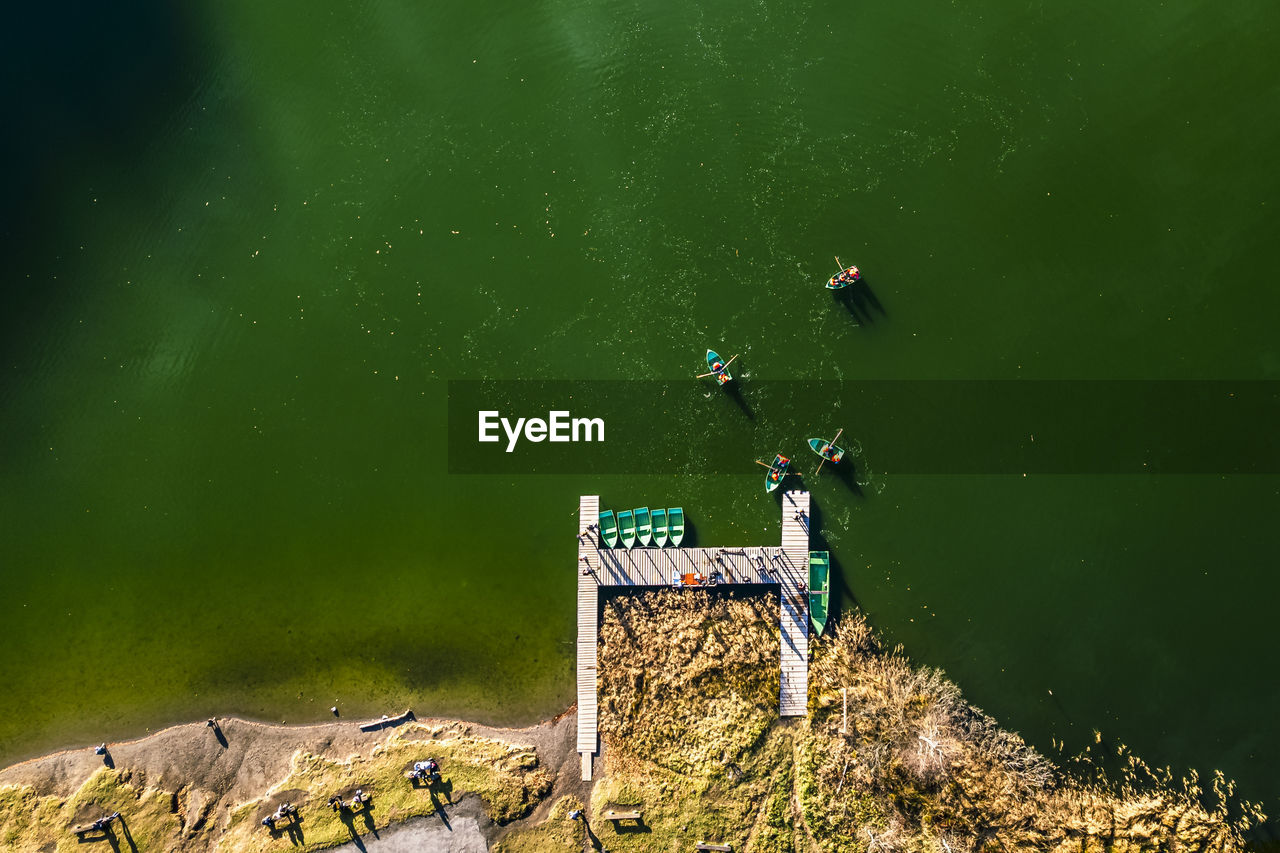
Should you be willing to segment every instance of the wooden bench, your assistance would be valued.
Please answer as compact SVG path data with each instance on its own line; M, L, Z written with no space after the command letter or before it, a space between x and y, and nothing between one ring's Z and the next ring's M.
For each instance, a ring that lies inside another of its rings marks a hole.
M722 853L732 853L732 845L728 844L717 844L705 842L699 842L694 849L701 851L719 851Z
M642 817L642 810L628 811L616 811L611 809L606 811L603 816L607 820L611 821L632 820L640 820Z

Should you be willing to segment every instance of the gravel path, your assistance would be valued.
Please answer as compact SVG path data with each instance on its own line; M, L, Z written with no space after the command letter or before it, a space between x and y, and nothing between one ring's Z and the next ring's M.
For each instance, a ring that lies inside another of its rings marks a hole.
M440 815L412 819L388 829L381 830L376 837L370 832L347 844L331 849L328 853L487 853L488 847L484 831L490 822L478 800L473 797L468 797L448 807L443 820Z

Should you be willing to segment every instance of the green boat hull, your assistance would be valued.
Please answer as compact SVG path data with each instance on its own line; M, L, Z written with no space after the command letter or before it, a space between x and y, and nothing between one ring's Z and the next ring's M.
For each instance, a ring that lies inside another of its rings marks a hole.
M636 523L637 537L641 546L647 546L651 544L652 540L652 529L649 509L646 507L634 509L634 516Z
M618 540L618 526L613 511L609 510L599 514L599 530L601 539L605 546L611 548L616 547Z
M669 536L667 513L666 509L654 509L651 514L652 528L654 543L659 548L664 547L667 543Z
M833 464L839 464L845 453L845 449L819 438L810 438L807 442L814 453ZM830 448L826 454L822 450L823 447Z
M828 615L829 597L829 578L830 570L829 551L811 551L809 558L809 603L810 619L816 636L824 631Z
M667 513L671 544L676 547L680 546L684 538L685 528L683 509L679 507L667 509Z
M636 542L636 527L632 511L626 510L618 513L618 521L621 533L621 541L623 546L628 549L632 548Z

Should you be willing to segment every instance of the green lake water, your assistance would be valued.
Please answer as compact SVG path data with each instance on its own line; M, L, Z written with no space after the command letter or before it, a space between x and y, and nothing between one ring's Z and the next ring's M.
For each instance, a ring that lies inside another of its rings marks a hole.
M973 701L1048 752L1082 750L1099 731L1160 765L1227 771L1246 795L1279 812L1275 610L1280 476L1141 472L1092 465L1037 475L885 471L875 435L920 423L913 415L753 391L799 380L1280 380L1274 253L1280 203L1277 6L1266 2L988 3L606 2L265 4L231 0L172 9L154 2L73 18L28 9L6 35L4 338L0 346L0 621L7 644L0 697L0 761L221 713L292 722L403 710L515 725L554 715L573 702L576 497L596 493L611 507L683 505L702 544L772 544L779 514L749 457L700 472L450 475L446 379L690 379L708 346L735 355L750 416L737 419L759 454L804 452L802 438L843 427L857 449L857 482L808 477L843 595L920 662L945 668ZM864 269L870 299L842 305L821 288L838 255ZM1000 425L933 412L935 431L961 447ZM665 437L674 447L707 440L696 410ZM651 423L652 399L635 399L630 429ZM708 395L715 417L737 417L732 402Z

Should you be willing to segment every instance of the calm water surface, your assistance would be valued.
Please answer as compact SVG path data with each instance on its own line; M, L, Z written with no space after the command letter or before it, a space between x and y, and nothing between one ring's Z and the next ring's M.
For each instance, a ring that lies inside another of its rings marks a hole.
M0 761L219 712L292 722L401 709L518 724L556 713L572 701L574 517L579 493L600 493L607 505L684 505L702 543L751 544L776 540L778 517L747 458L741 476L457 477L445 473L446 378L687 378L707 346L739 354L746 395L755 379L1280 379L1273 250L1280 188L1274 3L982 3L629 3L625 2L260 4L233 0L175 11L156 5L80 21L28 15L9 35L11 133L7 141L0 501L4 585ZM945 668L976 702L1043 749L1080 750L1098 729L1158 763L1226 771L1278 812L1274 611L1278 478L1262 476L903 476L877 469L875 445L861 446L858 494L836 480L811 481L844 594L920 661ZM761 451L840 425L851 435L891 413L770 404L753 399ZM879 306L851 312L819 289L838 255L862 265Z

